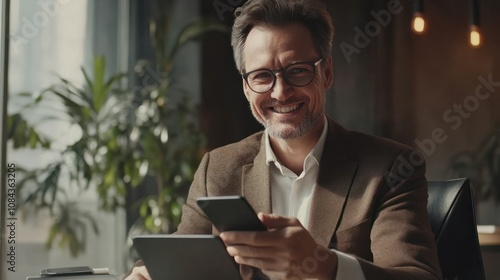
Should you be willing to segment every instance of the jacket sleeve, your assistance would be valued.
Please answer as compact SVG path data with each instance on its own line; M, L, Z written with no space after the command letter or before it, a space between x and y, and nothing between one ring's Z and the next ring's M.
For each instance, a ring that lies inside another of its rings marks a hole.
M425 177L425 164L422 159L419 163L416 159L416 151L406 150L399 155L394 162L391 169L384 174L380 191L376 203L375 215L370 235L371 245L371 251L373 255L373 263L359 258L360 264L367 279L383 279L388 280L395 279L442 279L434 237L430 225L427 209L427 181Z
M203 158L195 174L193 182L190 188L186 203L182 206L182 216L181 221L175 234L212 234L212 224L197 204L196 198L207 196L207 171L210 157L210 153L207 153Z

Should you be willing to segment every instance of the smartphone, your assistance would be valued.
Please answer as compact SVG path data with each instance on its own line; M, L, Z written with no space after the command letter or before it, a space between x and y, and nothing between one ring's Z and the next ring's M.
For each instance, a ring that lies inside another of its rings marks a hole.
M93 269L88 266L79 266L77 267L73 267L55 268L45 269L41 271L41 276L44 277L58 276L85 275L90 275L94 274Z
M198 206L200 207L220 232L229 231L263 231L267 230L266 226L261 222L256 213L244 197L240 196L216 196L212 197L201 197L197 199Z

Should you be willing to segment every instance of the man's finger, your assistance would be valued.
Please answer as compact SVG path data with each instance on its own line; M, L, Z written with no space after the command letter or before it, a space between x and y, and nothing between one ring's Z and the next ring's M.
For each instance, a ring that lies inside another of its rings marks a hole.
M269 271L280 271L284 269L285 269L285 267L283 263L276 260L277 259L259 258L251 258L236 256L235 261L240 264L251 266L261 269Z
M275 247L258 247L242 245L232 245L227 247L227 250L230 255L234 257L235 256L245 257L260 258L282 257L284 258L288 255L284 252Z
M300 220L299 222L298 219L290 217L286 217L273 214L266 214L261 212L257 214L259 218L269 229L283 228L289 226L301 226Z
M224 243L228 245L233 245L237 244L239 245L262 246L271 246L275 244L277 238L274 233L266 231L257 232L255 231L228 231L220 234L220 236Z

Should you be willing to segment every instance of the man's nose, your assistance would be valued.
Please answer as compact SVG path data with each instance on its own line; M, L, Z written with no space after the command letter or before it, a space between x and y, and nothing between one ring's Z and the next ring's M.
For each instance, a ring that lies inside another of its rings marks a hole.
M292 88L285 80L281 72L280 72L276 74L276 79L274 87L272 89L271 93L271 97L277 100L283 101L287 99L291 92Z

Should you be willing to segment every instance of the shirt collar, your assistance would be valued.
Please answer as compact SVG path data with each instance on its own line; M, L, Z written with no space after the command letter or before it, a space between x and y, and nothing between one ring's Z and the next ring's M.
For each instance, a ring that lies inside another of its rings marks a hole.
M328 128L328 121L325 115L324 117L324 124L322 132L320 137L315 145L306 157L305 162L308 158L312 158L318 166L322 155L325 142ZM266 157L266 163L268 166L271 161L281 170L281 165L276 157L275 153L274 153L270 144L269 136L267 128L264 132L265 141Z

